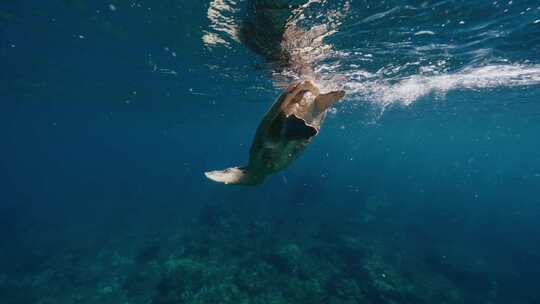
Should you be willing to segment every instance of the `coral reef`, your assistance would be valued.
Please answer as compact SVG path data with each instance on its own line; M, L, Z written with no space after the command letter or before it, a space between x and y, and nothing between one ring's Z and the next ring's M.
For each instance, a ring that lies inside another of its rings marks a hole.
M498 280L506 279L490 272L486 261L466 250L458 250L450 244L423 248L413 235L404 233L406 222L380 221L380 214L387 214L389 205L368 200L367 204L356 211L369 213L369 221L349 210L358 221L335 221L332 216L309 225L285 223L287 217L249 218L242 215L245 210L210 205L203 208L196 219L184 222L171 234L134 238L130 242L117 240L108 246L98 248L94 251L68 249L45 260L40 257L40 267L16 274L0 273L0 292L8 297L2 303L15 304L29 303L46 304L122 303L137 304L262 304L315 303L342 304L365 303L384 304L411 303L505 303ZM283 226L296 227L293 235L284 231ZM535 303L535 295L528 295L528 300L520 303ZM299 213L294 221L305 221ZM536 257L530 256L526 261L533 261Z

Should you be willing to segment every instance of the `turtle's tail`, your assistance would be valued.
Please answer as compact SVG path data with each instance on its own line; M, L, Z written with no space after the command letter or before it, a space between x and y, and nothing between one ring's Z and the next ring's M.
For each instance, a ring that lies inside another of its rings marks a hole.
M206 177L213 181L222 183L226 184L247 185L255 185L261 183L263 179L256 178L252 175L251 175L246 167L233 167L220 171L219 170L213 171L209 171L204 173Z

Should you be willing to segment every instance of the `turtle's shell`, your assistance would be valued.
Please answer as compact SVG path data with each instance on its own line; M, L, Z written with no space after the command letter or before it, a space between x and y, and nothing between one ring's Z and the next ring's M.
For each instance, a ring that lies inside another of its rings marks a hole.
M313 113L314 100L320 93L317 87L309 79L290 86L272 106L259 126L252 144L250 151L250 161L249 166L251 172L258 172L265 175L276 172L288 166L311 141L318 132L325 115L325 111L314 116Z

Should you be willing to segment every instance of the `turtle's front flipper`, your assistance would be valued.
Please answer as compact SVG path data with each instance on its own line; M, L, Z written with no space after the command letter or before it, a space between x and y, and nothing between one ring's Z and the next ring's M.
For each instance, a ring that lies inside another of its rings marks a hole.
M344 91L334 91L332 92L318 95L315 100L315 105L314 109L315 111L314 116L315 116L323 112L333 105L333 104L339 100L344 97L345 93Z
M263 179L258 179L251 175L248 170L244 167L232 167L221 171L217 170L215 171L209 171L204 173L206 177L213 181L228 184L248 185L252 185L259 184Z

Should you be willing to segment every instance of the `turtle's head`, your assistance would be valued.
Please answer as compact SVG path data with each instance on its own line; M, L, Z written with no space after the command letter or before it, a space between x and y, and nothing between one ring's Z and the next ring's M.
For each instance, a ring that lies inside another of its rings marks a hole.
M308 78L307 78L297 82L289 87L289 91L298 94L298 92L302 92L308 91L312 93L314 95L319 95L320 91L318 86L312 79Z
M213 171L209 171L204 173L206 177L213 181L222 183L226 184L247 185L254 185L259 184L264 180L251 174L250 174L246 167L233 167L220 171L219 170Z

